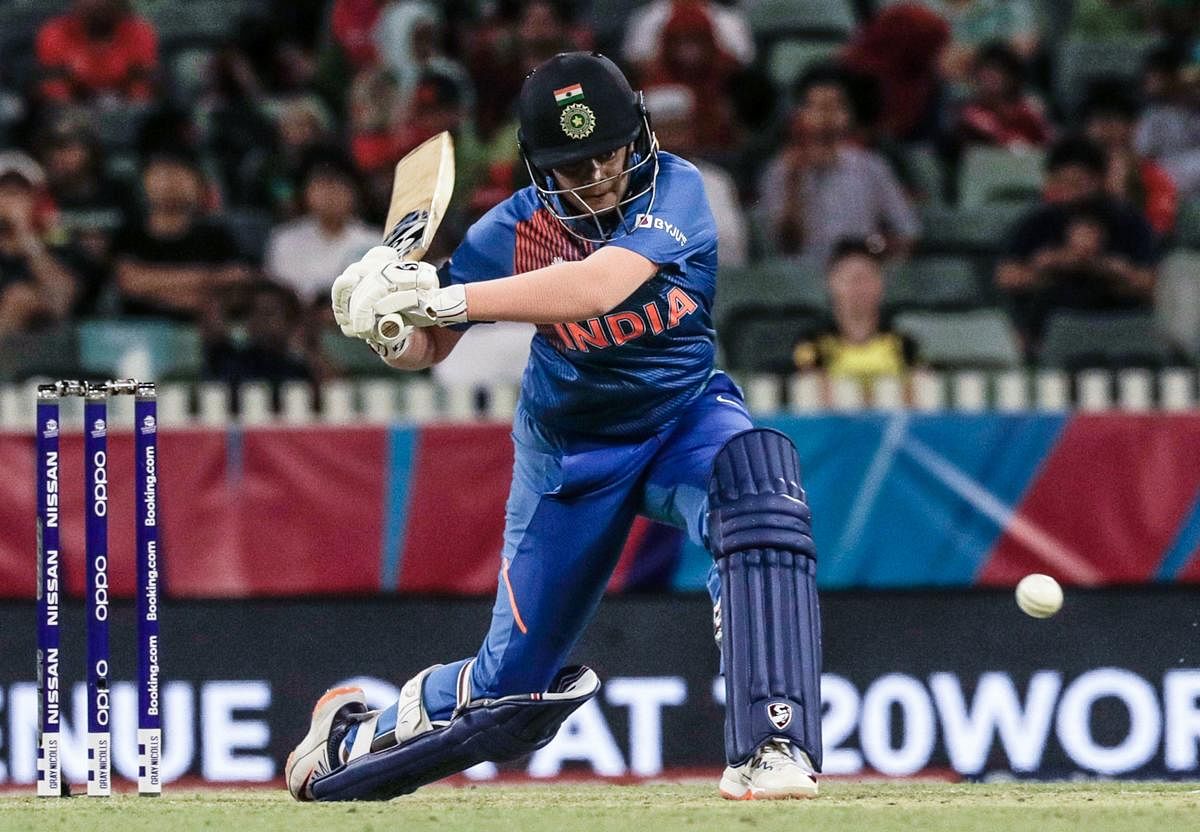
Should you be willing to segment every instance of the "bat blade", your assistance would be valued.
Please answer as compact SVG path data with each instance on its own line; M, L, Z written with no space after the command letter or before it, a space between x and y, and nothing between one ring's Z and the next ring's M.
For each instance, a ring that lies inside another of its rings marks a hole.
M454 186L455 172L453 140L448 132L443 132L424 142L399 161L395 168L393 186L383 244L395 249L404 260L419 260L428 250L448 207Z
M398 162L395 168L393 186L383 244L396 250L401 259L411 261L420 260L428 250L448 207L454 187L455 173L453 141L449 132L444 131L421 144ZM379 319L376 324L376 336L381 343L390 344L402 338L406 326L400 314L392 313Z

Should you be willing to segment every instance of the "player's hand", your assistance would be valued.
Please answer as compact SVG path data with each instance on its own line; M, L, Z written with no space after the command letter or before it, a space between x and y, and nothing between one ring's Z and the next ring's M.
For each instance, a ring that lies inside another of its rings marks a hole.
M356 335L352 328L349 310L350 299L355 288L369 275L379 271L388 265L400 261L396 251L386 246L377 246L372 248L359 260L347 267L339 277L335 280L331 290L331 299L335 320L345 335L350 336Z
M444 287L418 291L415 303L405 309L398 310L398 314L389 317L398 317L407 325L418 328L464 323L468 320L465 287L459 284L454 284Z
M401 322L396 321L385 338L378 338L377 326L382 318L418 306L422 295L439 287L436 268L430 264L394 260L381 266L369 266L366 276L359 280L350 292L347 308L348 322L346 326L355 337L392 342L398 336Z

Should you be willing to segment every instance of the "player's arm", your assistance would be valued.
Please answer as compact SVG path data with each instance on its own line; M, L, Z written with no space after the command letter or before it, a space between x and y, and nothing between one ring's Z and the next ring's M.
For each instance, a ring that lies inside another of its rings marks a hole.
M356 264L334 286L334 312L345 333L382 345L397 343L388 341L380 324L390 321L390 327L398 332L399 323L417 329L478 321L504 321L540 324L553 324L587 319L609 312L655 274L658 267L645 256L622 247L610 246L599 249L581 261L562 263L508 277L441 287L425 275L436 273L429 264L407 264L401 289L397 283L398 269L390 265L381 270L368 268L369 275L360 280L355 275Z
M583 320L609 312L655 274L658 266L639 253L616 246L604 246L580 261L562 263L508 277L472 283L465 286L466 316L471 321L507 321L537 324L553 324Z

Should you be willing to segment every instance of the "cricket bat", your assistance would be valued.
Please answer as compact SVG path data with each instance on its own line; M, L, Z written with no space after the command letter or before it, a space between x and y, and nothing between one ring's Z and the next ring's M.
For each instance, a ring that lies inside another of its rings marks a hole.
M449 205L455 181L454 147L450 132L443 131L419 145L396 164L383 244L396 250L402 260L419 261L428 250ZM397 313L380 317L375 332L381 342L390 343L398 339L404 330L403 320Z

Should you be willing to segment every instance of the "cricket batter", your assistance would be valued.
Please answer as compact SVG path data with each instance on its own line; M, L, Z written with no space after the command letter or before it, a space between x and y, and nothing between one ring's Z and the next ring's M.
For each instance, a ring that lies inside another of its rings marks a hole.
M440 272L428 263L401 263L390 248L376 247L339 277L333 288L334 313L345 333L367 340L395 369L418 370L445 359L466 328L478 322L513 321L538 324L514 422L515 459L496 599L489 631L476 656L427 668L405 683L396 704L372 712L359 688L332 689L316 704L310 729L285 766L289 790L299 800L387 799L480 763L515 759L546 745L569 714L596 694L601 684L593 670L562 665L597 607L636 514L684 528L715 557L710 581L726 688L725 769L719 792L729 799L815 797L821 754L821 638L810 521L795 448L782 433L753 427L738 387L714 366L713 306L717 265L717 233L697 169L658 147L641 99L610 59L580 51L555 56L528 76L519 97L519 145L533 182L480 218ZM384 343L375 326L381 317L398 314L405 323L401 340Z

